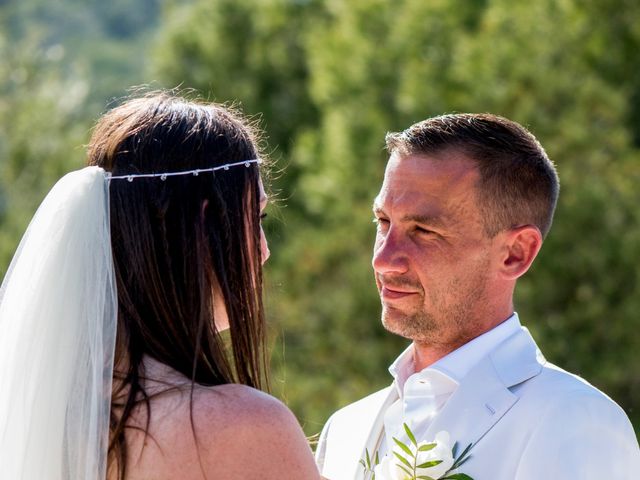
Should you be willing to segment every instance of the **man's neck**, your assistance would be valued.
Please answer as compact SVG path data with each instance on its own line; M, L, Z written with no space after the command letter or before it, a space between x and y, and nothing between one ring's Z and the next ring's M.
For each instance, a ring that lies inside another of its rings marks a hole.
M431 343L418 340L413 341L414 346L413 359L415 372L419 372L429 367L441 359L469 342L493 329L509 318L513 315L513 310L511 313L503 317L502 320L489 324L477 330L474 334L458 338L451 342L445 344Z
M417 342L419 341L414 341L414 351L413 355L414 371L419 372L432 365L442 358L458 348L464 343L456 346L448 345L433 345Z

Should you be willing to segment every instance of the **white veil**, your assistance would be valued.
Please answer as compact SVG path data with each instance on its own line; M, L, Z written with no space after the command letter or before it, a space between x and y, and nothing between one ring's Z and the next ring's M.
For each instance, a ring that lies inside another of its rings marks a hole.
M117 300L110 239L108 175L99 167L88 167L64 176L48 194L32 220L13 259L0 291L0 478L10 480L104 480L106 472L111 385L116 328Z

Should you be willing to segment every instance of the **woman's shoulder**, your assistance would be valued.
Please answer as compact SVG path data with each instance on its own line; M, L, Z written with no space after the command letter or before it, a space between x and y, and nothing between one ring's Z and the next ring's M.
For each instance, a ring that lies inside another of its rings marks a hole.
M308 444L298 423L291 411L280 401L265 393L243 385L229 384L212 387L194 386L193 390L184 388L156 396L151 401L151 412L147 437L138 430L129 438L131 472L144 472L144 477L165 478L205 478L248 478L252 476L268 479L319 478Z
M197 393L201 396L201 400L193 403L200 410L194 413L194 420L199 419L201 424L196 426L196 432L208 436L210 448L206 457L209 462L209 468L222 478L234 478L241 462L243 473L242 478L263 478L294 479L319 478L309 445L295 416L282 402L263 392L241 385L225 385L210 391L202 390ZM218 433L211 433L215 428Z
M256 422L264 427L268 427L275 420L285 421L292 420L297 422L290 411L281 401L266 393L246 385L234 384L226 384L213 387L196 386L194 392L194 407L201 416L201 421L206 422L213 421L220 427L227 425L232 428L239 428L245 423L256 426Z
M301 429L294 415L281 401L270 395L259 390L244 385L234 384L227 384L214 387L196 387L193 396L193 415L197 430L224 432L228 432L233 439L239 443L245 445L252 442L259 435L267 435L293 433L298 433Z

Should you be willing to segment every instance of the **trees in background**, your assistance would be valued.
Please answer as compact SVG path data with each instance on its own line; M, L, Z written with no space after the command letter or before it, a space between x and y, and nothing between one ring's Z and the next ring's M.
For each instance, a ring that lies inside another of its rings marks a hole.
M385 369L406 343L385 333L379 325L379 304L369 263L374 234L369 208L381 181L386 156L383 148L385 131L402 129L428 116L457 111L492 111L527 125L541 141L561 172L562 192L554 228L533 270L520 283L515 304L524 322L531 327L549 359L588 378L619 401L638 422L635 411L640 405L640 377L632 366L637 364L640 326L638 285L640 249L639 186L640 181L638 68L631 68L640 40L633 13L640 13L632 2L601 0L586 2L542 0L538 2L485 1L357 0L350 1L200 0L186 7L170 7L165 13L156 70L166 85L183 84L218 100L239 99L248 113L261 113L278 166L286 170L273 182L283 207L270 225L273 256L267 269L269 314L275 328L275 391L287 399L311 433L316 432L332 410L390 382Z
M81 80L72 78L57 69L64 53L58 44L43 48L39 43L41 31L33 30L19 40L7 34L10 21L4 11L0 11L0 114L0 262L4 273L22 234L37 205L54 180L70 169L80 154L71 147L82 143L84 126L78 121L77 108L85 101L87 90Z
M629 0L552 1L462 0L218 0L164 1L159 22L160 1L100 3L69 0L45 5L33 0L0 3L0 252L3 269L40 197L61 173L81 165L89 126L111 97L124 95L127 86L159 79L158 85L191 87L213 101L240 101L246 113L260 116L277 169L271 181L276 201L266 226L273 254L266 268L268 313L273 328L274 392L290 404L310 434L317 432L332 410L389 383L386 368L408 342L386 333L379 324L379 302L370 266L374 229L370 208L382 179L385 162L384 135L432 115L458 111L492 111L529 126L557 164L563 185L554 227L532 271L519 284L515 306L550 360L586 377L623 405L640 428L640 375L636 370L640 340L640 208L640 56L639 5Z
M144 82L143 71L147 58L143 53L157 22L159 7L157 0L134 2L118 1L112 2L68 0L48 3L37 0L8 0L0 3L0 137L0 272L4 273L23 232L36 207L56 180L70 170L81 167L84 162L84 149L93 121L112 98L125 95L127 86Z

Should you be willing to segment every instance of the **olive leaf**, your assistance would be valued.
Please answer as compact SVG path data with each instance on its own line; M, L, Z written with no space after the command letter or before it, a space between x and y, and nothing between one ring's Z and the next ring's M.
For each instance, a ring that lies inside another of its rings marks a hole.
M415 454L413 453L409 447L395 437L392 437L394 442L406 453L412 458L415 458Z
M458 442L454 443L452 450L452 456L454 461L450 469L437 479L426 475L417 475L417 470L429 468L442 464L444 460L432 460L418 464L418 453L430 451L437 447L437 442L426 443L419 446L414 434L406 423L403 423L404 430L414 449L397 438L392 437L394 442L407 457L396 451L391 451L390 454L400 462L394 465L408 475L407 480L474 480L469 475L462 473L452 473L470 459L470 452L473 444L469 444L460 455L456 455L458 448ZM365 458L358 462L364 467L365 473L372 473L371 479L375 480L375 475L374 468L380 463L379 452L376 451L373 459L367 448L365 451Z
M411 469L413 469L413 467L409 461L397 452L393 452L394 456L397 458L408 467Z
M429 444L421 445L418 449L419 452L429 451L436 447L437 445L437 443L427 443Z
M411 442L414 446L417 446L417 442L415 437L413 433L409 427L406 423L403 423L403 426L406 433Z

